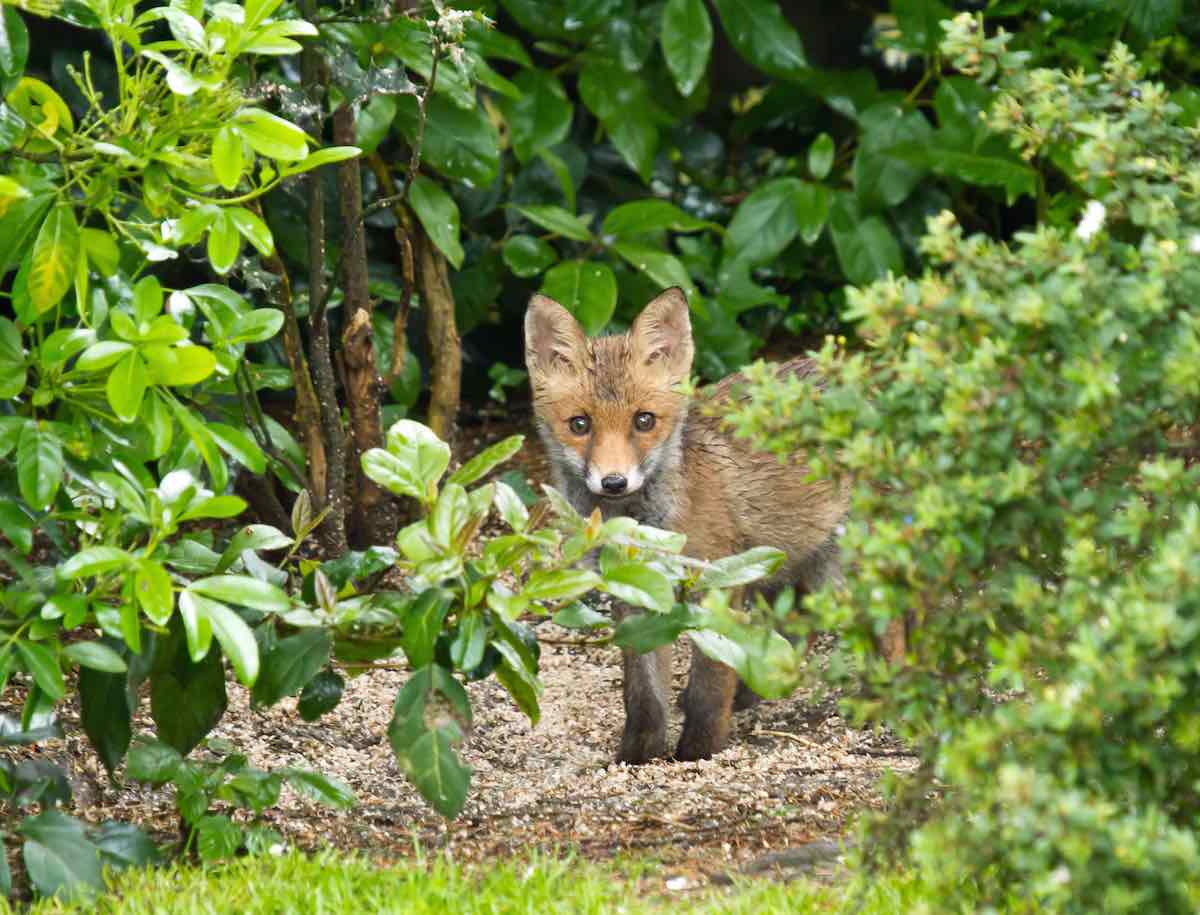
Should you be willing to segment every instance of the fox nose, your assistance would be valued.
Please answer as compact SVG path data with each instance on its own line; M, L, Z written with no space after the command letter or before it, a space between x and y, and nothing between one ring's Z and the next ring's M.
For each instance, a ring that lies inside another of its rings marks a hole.
M627 487L627 480L625 476L618 474L612 474L604 477L601 481L601 486L606 493L614 495L618 495L625 491Z

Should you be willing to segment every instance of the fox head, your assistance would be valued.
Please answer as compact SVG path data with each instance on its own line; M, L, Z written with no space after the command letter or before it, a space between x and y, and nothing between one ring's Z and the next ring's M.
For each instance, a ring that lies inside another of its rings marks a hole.
M570 466L596 497L621 498L636 493L666 460L676 459L687 405L686 397L674 390L691 375L693 344L686 295L675 286L661 293L642 310L627 333L589 339L575 318L562 305L543 295L532 296L525 318L526 361L534 397L535 413L557 460Z

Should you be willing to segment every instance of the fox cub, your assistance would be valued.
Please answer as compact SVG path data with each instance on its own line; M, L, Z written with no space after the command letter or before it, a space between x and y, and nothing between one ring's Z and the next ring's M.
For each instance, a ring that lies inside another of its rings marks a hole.
M585 516L598 506L603 516L630 516L643 523L684 533L687 555L710 560L766 544L784 550L789 559L763 589L794 585L810 591L838 572L835 530L845 515L846 499L832 484L808 481L802 462L781 463L775 456L754 451L722 428L720 420L689 409L689 400L675 389L690 377L693 344L687 299L681 289L670 288L648 303L626 334L588 339L574 317L557 302L538 294L531 299L525 319L526 360L533 392L536 423L548 450L556 485ZM618 759L636 764L666 755L671 646L643 655L624 653L625 724ZM734 671L696 650L682 704L686 720L674 756L682 761L707 758L725 747L738 681ZM714 386L705 399L728 397L741 376L734 375ZM796 359L779 370L806 376L814 371L808 359Z

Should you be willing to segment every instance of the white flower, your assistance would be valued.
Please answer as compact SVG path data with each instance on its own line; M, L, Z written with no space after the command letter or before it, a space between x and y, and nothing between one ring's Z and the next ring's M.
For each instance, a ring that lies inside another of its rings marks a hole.
M270 855L277 857L281 856L286 853L287 848L285 844L281 843L273 843L268 850Z
M1075 234L1084 241L1090 240L1103 226L1106 215L1105 207L1101 202L1093 200L1088 202Z
M167 504L173 504L187 489L196 485L196 479L189 471L180 469L170 472L161 480L158 489L159 497Z
M1189 253L1200 253L1200 233L1193 233L1188 239L1187 246Z

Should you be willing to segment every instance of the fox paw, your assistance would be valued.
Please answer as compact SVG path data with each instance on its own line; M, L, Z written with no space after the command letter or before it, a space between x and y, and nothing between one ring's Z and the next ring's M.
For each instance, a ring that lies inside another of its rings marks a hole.
M666 733L664 728L662 731L635 731L627 730L623 733L617 761L633 765L639 765L667 755Z
M724 737L719 737L708 731L690 730L685 726L675 752L674 758L679 761L692 761L708 759L723 749L726 741Z

